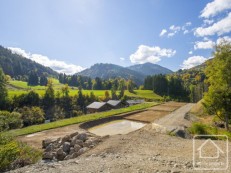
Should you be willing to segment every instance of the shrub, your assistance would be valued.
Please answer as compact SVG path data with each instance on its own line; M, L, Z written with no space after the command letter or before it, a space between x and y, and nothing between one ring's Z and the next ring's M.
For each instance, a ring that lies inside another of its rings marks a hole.
M41 157L42 153L41 152L26 145L17 141L13 140L14 139L10 136L8 136L1 134L0 135L0 172L6 171L24 166L30 164L37 162Z
M45 115L44 112L41 108L37 107L26 107L25 105L25 107L18 109L18 113L19 111L22 115L22 118L24 126L27 126L35 124L39 124L43 123L45 119L44 116Z
M22 123L21 114L17 112L13 112L11 113L7 111L0 111L0 131L2 131L10 129L14 129L22 127Z

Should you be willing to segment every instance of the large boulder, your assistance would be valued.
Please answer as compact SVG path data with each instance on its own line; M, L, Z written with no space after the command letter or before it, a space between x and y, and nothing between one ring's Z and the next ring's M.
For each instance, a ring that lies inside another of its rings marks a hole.
M67 153L69 153L70 149L71 145L70 147L70 142L64 142L63 147L63 151Z
M67 155L63 150L62 148L59 148L56 153L56 156L57 160L61 160L59 161L63 160L64 160L64 159Z
M77 139L82 140L84 143L87 139L87 134L85 133L81 133L77 135Z
M70 135L71 139L72 138L78 135L80 133L76 132L71 134Z
M50 144L56 142L56 140L54 139L46 139L42 141L42 148L44 148L44 149Z
M74 152L78 152L82 147L80 145L76 144L74 146Z
M71 140L71 136L69 135L67 135L63 137L62 140L62 144L66 142L70 142Z
M50 152L44 152L43 157L41 157L45 160L52 160L54 156L54 153Z

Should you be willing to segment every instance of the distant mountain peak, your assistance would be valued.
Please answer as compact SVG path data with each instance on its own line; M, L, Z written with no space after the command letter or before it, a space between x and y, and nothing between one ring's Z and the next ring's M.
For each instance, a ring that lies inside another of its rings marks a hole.
M169 74L174 72L172 71L171 70L166 68L159 65L148 62L147 63L134 65L129 67L127 67L127 68L138 72L143 74L144 75L149 75L164 74Z

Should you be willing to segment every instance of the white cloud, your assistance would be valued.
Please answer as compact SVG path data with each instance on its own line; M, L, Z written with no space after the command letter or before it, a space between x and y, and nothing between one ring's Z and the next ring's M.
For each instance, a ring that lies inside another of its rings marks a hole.
M223 11L230 9L231 9L231 0L215 0L212 2L208 3L204 9L202 11L200 17L207 18L212 17Z
M205 61L208 59L202 56L193 56L191 57L190 57L187 59L183 61L183 65L181 65L182 69L188 69L201 64L205 62Z
M167 30L166 29L162 29L162 30L159 36L163 36L166 32L167 34Z
M140 63L140 64L148 62L155 63L160 62L162 57L171 57L175 55L176 51L171 49L164 49L166 48L161 49L161 48L157 46L155 47L151 47L144 45L140 45L135 53L134 53L130 55L130 59L132 63Z
M194 35L199 36L210 36L215 34L220 35L227 33L229 33L231 30L231 12L230 12L227 17L226 17L222 19L216 23L213 24L213 25L206 28L200 27L195 30Z
M175 32L171 33L168 33L168 37L172 37L177 33Z
M8 47L12 52L13 53L21 55L24 57L32 60L47 67L49 67L56 71L60 73L73 74L74 74L83 70L84 70L84 68L80 66L77 66L73 64L68 64L63 61L53 60L50 59L46 56L45 56L38 54L34 54L28 53L24 50L20 48Z
M189 51L188 54L190 54L190 55L194 53L191 51Z
M216 44L220 44L222 41L226 41L231 43L231 37L227 36L223 36L225 37L219 37L216 42Z
M173 31L180 31L181 27L179 26L171 25L169 29Z
M120 56L120 60L123 61L125 60L125 58L121 57Z
M195 50L198 49L212 49L215 45L216 44L212 41L211 40L207 41L195 42L194 48Z
M203 21L205 25L209 25L213 23L215 21L211 19L206 19L204 20Z
M189 30L184 30L183 34L185 34L189 33Z
M193 24L190 22L188 22L184 25L189 26Z

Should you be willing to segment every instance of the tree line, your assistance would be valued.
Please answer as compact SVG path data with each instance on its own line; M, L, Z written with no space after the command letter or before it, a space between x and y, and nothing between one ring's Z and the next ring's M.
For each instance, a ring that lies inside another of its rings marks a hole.
M32 90L27 93L15 96L11 99L9 99L6 87L6 77L0 68L0 110L5 110L0 112L0 131L6 130L14 128L26 127L31 125L44 123L45 120L55 121L60 119L73 117L81 115L87 113L86 106L95 101L107 101L110 99L119 99L124 100L127 98L124 94L126 87L121 85L119 92L112 87L111 91L105 90L105 96L100 98L96 96L93 91L89 94L83 94L81 86L76 91L76 95L72 96L69 95L70 88L67 84L62 87L60 91L54 91L52 80L49 79L47 85L44 96L40 96L39 94Z
M179 101L189 101L189 92L184 86L182 79L178 77L174 76L170 76L159 74L161 75L148 76L145 78L144 83L144 89L149 90L153 90L153 92L162 96L167 99L173 99Z

